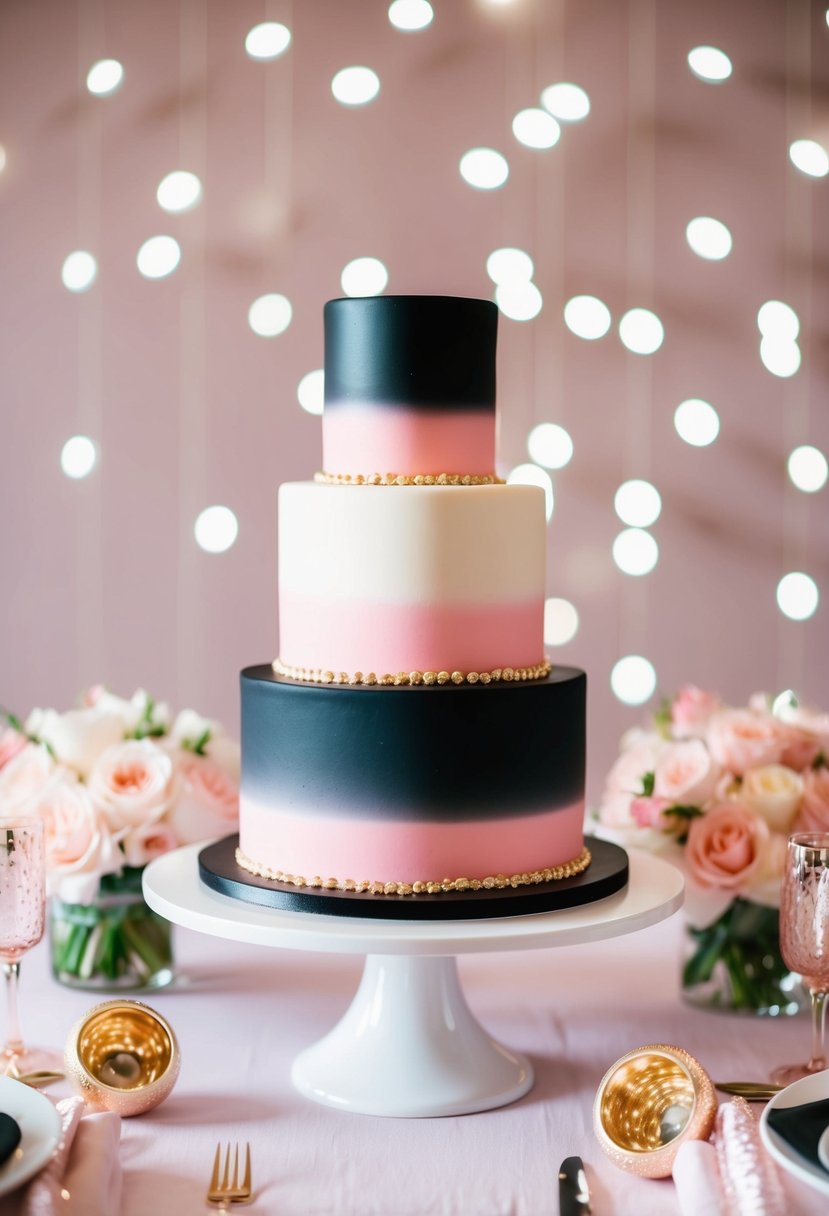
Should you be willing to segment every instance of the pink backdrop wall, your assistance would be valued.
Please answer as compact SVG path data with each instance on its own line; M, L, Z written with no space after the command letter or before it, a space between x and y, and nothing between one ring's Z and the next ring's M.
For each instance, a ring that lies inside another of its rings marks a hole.
M0 179L0 353L2 357L2 702L24 714L34 703L68 707L82 687L99 680L126 694L139 684L177 705L192 704L236 727L238 668L276 655L276 486L320 467L320 421L300 410L295 391L302 374L322 364L321 310L349 259L372 254L389 267L389 291L491 295L485 257L496 246L516 244L532 253L545 306L528 324L501 318L499 373L501 471L525 459L527 432L536 421L559 421L574 437L574 459L553 477L557 504L549 529L548 591L577 605L582 626L556 658L586 667L591 681L590 746L593 796L621 731L643 715L613 698L608 673L620 654L643 653L655 664L661 693L693 680L740 701L756 689L796 688L806 700L829 703L826 615L829 598L829 488L807 496L787 482L786 455L799 442L829 450L828 182L799 174L786 155L792 138L829 138L829 36L824 5L782 1L520 0L501 8L472 0L433 0L435 22L419 34L393 30L383 0L256 1L6 0L0 9L0 141L8 157ZM634 475L651 479L662 493L658 566L641 580L621 574L611 560L616 486ZM548 151L530 151L513 138L510 119L555 80L573 80L588 90L593 111ZM800 313L803 366L790 380L773 377L758 358L757 308L770 297L786 300ZM671 421L678 402L700 396L718 408L722 432L711 448L692 448L679 439ZM665 344L651 357L628 353L615 330L620 314L633 305L653 308L665 323ZM615 326L599 342L583 342L564 327L562 305L574 294L595 294L610 306ZM239 541L222 555L203 553L192 540L195 515L211 502L229 505L239 519ZM461 153L480 144L504 151L512 172L503 190L475 191L458 174ZM807 570L824 596L810 621L790 622L776 608L775 587L786 570ZM162 213L154 196L159 180L176 167L198 172L206 190L200 207L179 217ZM329 88L334 72L351 63L371 65L381 78L379 98L358 110L337 105ZM689 250L684 227L694 215L717 216L733 231L734 252L722 262L703 261ZM246 323L250 302L268 290L287 294L295 309L289 330L272 340L256 336ZM140 277L134 259L143 240L160 232L175 235L183 251L179 269L159 282ZM253 62L243 50L246 30L267 17L293 29L292 49L274 62ZM99 442L99 465L85 481L70 481L59 469L61 446L76 432ZM715 87L688 71L686 53L700 43L722 47L735 63L732 79ZM76 296L61 286L62 260L76 247L95 252L100 272L92 290ZM89 66L104 55L122 60L126 82L111 98L93 98L83 86Z

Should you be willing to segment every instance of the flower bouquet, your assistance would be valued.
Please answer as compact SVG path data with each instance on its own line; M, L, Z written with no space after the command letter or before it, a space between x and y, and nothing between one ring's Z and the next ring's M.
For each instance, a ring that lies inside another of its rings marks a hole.
M779 895L788 835L794 831L829 830L829 715L801 708L791 692L772 700L764 694L754 695L746 708L727 707L712 693L690 686L662 705L647 729L635 729L624 736L620 756L609 773L598 813L599 830L624 844L657 850L683 868L686 881L685 911L691 944L683 974L684 994L698 1004L772 1014L798 1011L798 980L789 974L779 950Z
M140 691L127 701L98 686L84 694L79 708L63 713L35 708L24 723L9 713L0 729L0 815L27 814L44 820L47 856L47 891L51 897L52 960L55 977L70 985L119 989L158 986L172 979L171 925L145 905L140 876L147 862L175 847L232 832L238 823L239 748L217 724L190 710L181 711L172 723L167 708Z

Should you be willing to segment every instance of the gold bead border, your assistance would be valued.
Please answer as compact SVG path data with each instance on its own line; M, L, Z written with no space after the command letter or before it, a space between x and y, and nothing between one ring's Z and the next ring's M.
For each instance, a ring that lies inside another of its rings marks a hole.
M409 475L390 473L356 474L319 471L314 476L314 482L325 484L400 486L459 486L504 485L505 481L494 474L488 475L450 474L444 473L436 475L423 474Z
M458 878L435 881L417 881L411 883L329 878L315 876L309 879L269 868L251 860L237 847L235 854L237 864L249 873L267 880L297 887L377 895L396 895L407 896L425 894L435 895L443 893L515 888L562 880L580 874L589 866L592 859L589 849L585 846L579 856L573 860L556 866L509 876L500 874L479 879Z
M529 681L543 679L551 673L552 665L547 658L532 667L513 668L507 667L480 672L419 671L377 674L373 672L365 673L359 672L351 673L287 666L278 658L272 662L272 669L278 675L295 680L327 685L374 686L403 686L459 684L467 683L487 685L491 683Z

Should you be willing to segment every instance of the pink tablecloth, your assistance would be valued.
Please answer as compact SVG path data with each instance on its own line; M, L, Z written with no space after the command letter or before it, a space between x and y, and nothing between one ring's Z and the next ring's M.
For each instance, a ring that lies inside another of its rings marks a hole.
M182 977L180 986L144 998L168 1018L179 1036L183 1061L179 1082L168 1102L151 1114L123 1122L121 1148L125 1184L119 1216L177 1216L200 1210L217 1139L251 1140L256 1203L245 1211L300 1216L553 1216L557 1211L556 1171L563 1156L579 1153L587 1164L596 1216L676 1216L679 1210L672 1181L642 1181L624 1175L604 1159L591 1131L592 1096L607 1065L628 1050L653 1041L679 1044L694 1053L715 1078L764 1079L773 1064L801 1059L808 1047L809 1029L806 1018L764 1020L696 1012L680 1002L678 984L681 920L678 915L658 927L606 943L521 953L473 956L461 960L460 971L469 1003L491 1034L533 1058L537 1080L530 1094L510 1107L471 1116L430 1120L395 1120L340 1113L299 1098L288 1075L295 1054L324 1034L349 1004L360 975L361 959L240 946L176 929L176 951ZM32 1042L61 1043L75 1019L96 1001L92 994L67 991L50 980L45 943L23 961L21 993L23 1020ZM790 1216L816 1216L828 1207L815 1193L786 1179Z

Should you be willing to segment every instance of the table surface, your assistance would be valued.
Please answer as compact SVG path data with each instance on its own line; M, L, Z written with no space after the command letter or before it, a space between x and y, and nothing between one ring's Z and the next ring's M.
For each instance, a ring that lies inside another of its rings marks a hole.
M121 1150L125 1191L119 1216L165 1216L200 1211L217 1139L251 1142L256 1203L245 1211L305 1216L556 1216L556 1173L562 1157L579 1153L586 1162L596 1216L676 1216L679 1210L672 1181L637 1180L618 1171L602 1154L592 1134L592 1099L604 1071L618 1056L645 1043L664 1042L686 1047L716 1079L765 1079L771 1067L803 1058L809 1043L808 1018L758 1019L697 1011L681 1003L679 990L682 914L626 938L540 951L469 955L458 960L462 981L472 1009L495 1038L531 1057L537 1084L525 1098L499 1110L446 1119L396 1120L341 1113L302 1099L293 1089L288 1072L296 1054L326 1033L350 1004L361 973L362 957L276 950L221 940L176 928L175 948L180 980L175 987L142 998L168 1018L180 1040L183 1070L168 1102L145 1116L123 1121ZM50 979L45 941L24 959L21 970L21 1016L29 1042L61 1046L76 1018L104 996L67 990ZM786 1177L789 1216L818 1216L826 1200Z

